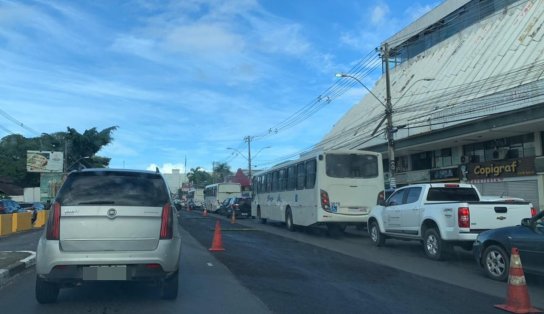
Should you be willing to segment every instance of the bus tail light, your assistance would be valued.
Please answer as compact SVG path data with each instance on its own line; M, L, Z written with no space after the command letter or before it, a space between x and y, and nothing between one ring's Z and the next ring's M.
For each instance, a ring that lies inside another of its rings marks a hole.
M55 202L52 207L53 208L48 219L47 226L46 239L49 240L59 240L60 238L60 222L61 210L61 206L59 202Z
M163 207L161 220L160 239L172 239L173 231L173 225L172 208L170 203L166 203Z
M458 210L458 226L461 228L470 228L470 209L467 207L459 207Z
M320 196L322 209L326 211L330 211L330 204L329 197L327 192L323 190L320 190Z
M531 216L533 217L537 215L538 214L538 210L536 208L532 207L531 210Z

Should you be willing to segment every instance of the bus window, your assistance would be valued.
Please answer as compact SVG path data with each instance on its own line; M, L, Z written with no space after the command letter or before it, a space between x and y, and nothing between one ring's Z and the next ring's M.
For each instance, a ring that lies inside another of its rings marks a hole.
M314 159L306 162L306 181L305 188L309 189L314 188L316 179L316 160Z
M266 190L267 192L271 192L272 188L272 173L268 173L266 176Z
M279 191L284 191L286 190L287 180L287 170L284 168L279 170Z
M274 192L279 191L279 171L275 171L273 172L272 183L272 191Z
M293 165L289 167L287 171L288 174L287 179L287 190L294 190L296 186L296 179L297 181L296 172L296 167L297 166Z
M302 162L298 164L297 165L297 180L296 189L299 190L304 189L305 181L306 177L305 174L305 167L303 162Z

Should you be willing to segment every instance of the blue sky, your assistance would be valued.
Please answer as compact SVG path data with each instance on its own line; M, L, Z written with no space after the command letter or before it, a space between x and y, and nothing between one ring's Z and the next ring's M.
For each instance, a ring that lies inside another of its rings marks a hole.
M110 167L143 169L159 167L167 173L173 168L183 169L186 156L188 169L200 166L210 170L213 162L226 162L234 169L247 168L245 136L256 136L252 143L253 163L258 168L266 168L288 156L302 152L318 142L331 128L365 93L363 88L354 87L320 108L316 113L294 121L293 125L275 132L275 128L300 111L338 80L334 73L347 71L383 41L441 2L439 1L408 1L260 0L96 1L0 1L0 111L0 138L15 132L31 138L41 133L65 131L68 126L81 131L94 127L100 129L118 125L113 142L98 153L112 158ZM366 83L371 86L381 73L377 70Z

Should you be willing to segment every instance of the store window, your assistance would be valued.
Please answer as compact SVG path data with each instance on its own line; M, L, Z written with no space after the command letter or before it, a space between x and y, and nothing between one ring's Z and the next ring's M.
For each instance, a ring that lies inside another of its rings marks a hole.
M431 169L432 167L432 152L421 152L423 153L412 154L411 156L412 170L420 170Z
M464 155L469 157L470 162L478 162L498 160L505 160L518 158L535 156L534 133L529 133L524 135L492 140L484 142L466 145L463 146Z
M443 148L445 149L436 150L432 152L433 154L433 168L437 168L448 167L453 165L452 154L452 149L450 148Z

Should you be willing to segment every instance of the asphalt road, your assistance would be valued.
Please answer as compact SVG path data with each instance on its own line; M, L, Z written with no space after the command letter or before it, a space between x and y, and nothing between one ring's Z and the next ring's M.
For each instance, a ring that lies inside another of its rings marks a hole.
M251 291L256 295L275 313L498 313L492 306L505 300L500 298L413 274L390 267L367 261L295 240L254 229L245 229L222 220L222 235L225 251L215 253L216 258L220 261ZM209 246L213 233L214 219L197 219L194 213L184 213L183 227L204 246ZM331 239L338 242L342 239ZM250 225L250 221L243 224Z
M180 291L177 301L162 301L155 286L145 284L131 285L124 283L91 283L78 288L62 290L57 304L39 305L34 298L34 271L30 270L23 273L6 286L0 288L0 313L224 313L483 313L502 313L492 305L505 302L506 284L492 281L482 276L467 252L460 251L453 260L441 263L427 260L417 242L391 241L383 248L373 247L364 232L353 229L341 239L330 238L319 229L307 229L297 232L288 232L282 224L259 225L253 220L240 220L232 226L227 219L222 219L224 251L211 253L207 250L211 245L216 216L202 217L199 212L182 212L183 240ZM0 239L0 250L34 250L41 232L37 231ZM528 277L533 304L542 307L544 286L541 278Z

